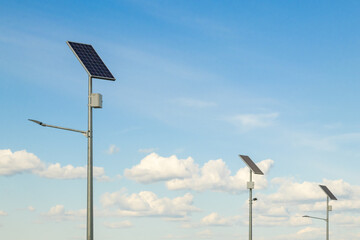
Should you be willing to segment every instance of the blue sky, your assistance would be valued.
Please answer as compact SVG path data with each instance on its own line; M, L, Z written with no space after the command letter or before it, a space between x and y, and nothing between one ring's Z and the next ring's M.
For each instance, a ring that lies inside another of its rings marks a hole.
M67 40L92 44L117 80L113 82L94 79L93 91L103 94L103 109L94 109L94 161L96 179L94 183L95 225L95 238L108 240L125 239L241 239L247 239L247 169L237 154L247 154L265 170L265 176L255 179L255 196L259 199L254 205L254 239L304 239L309 240L324 239L325 223L302 218L305 214L324 217L326 199L318 184L326 184L339 199L333 206L330 231L333 239L359 239L360 179L358 174L360 153L360 115L358 111L359 93L360 35L358 30L360 3L356 1L130 1L2 1L0 12L0 91L2 116L0 120L0 238L9 240L22 239L85 239L86 177L86 139L80 134L39 127L26 120L32 118L51 124L85 130L87 126L87 74L66 44Z

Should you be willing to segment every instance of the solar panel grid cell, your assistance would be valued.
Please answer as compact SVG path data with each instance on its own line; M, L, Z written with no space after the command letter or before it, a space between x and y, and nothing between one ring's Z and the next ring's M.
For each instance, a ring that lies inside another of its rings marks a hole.
M88 44L77 43L68 41L67 43L84 67L90 76L94 78L97 78L109 80L115 80L114 76L111 73L98 55L92 46Z

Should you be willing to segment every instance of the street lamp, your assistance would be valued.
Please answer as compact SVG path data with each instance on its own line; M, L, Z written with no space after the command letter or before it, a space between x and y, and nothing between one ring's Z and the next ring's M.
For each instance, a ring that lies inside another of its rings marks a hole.
M252 190L254 187L255 183L253 182L252 181L252 173L260 175L264 175L264 174L252 160L248 156L244 155L239 155L240 157L250 169L250 180L251 181L247 182L247 187L249 190L249 240L252 240L252 202L257 200L257 198L252 199Z
M329 212L332 211L332 207L333 206L329 205L329 199L333 200L337 200L337 199L329 189L324 185L319 185L322 190L326 193L327 197L327 203L326 218L315 217L311 216L305 215L302 217L317 219L326 221L326 240L329 240Z
M45 127L49 127L81 133L86 136L88 140L87 153L88 158L87 169L87 236L86 240L93 240L93 137L92 114L92 108L102 108L102 95L97 93L92 93L92 79L95 78L99 79L115 81L115 78L105 65L92 46L92 45L67 41L68 45L77 58L88 74L88 130L84 131L52 125L46 124L36 120L30 119L28 120Z

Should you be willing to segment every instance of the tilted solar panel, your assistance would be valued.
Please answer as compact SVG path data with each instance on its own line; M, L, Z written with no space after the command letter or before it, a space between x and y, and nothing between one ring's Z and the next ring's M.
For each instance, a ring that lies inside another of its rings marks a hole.
M92 46L93 45L79 43L68 41L67 42L67 43L80 62L83 66L87 72L92 78L96 78L108 80L115 80L114 76L112 74L108 69L101 59Z
M250 158L251 157L249 157L245 155L239 155L241 158L246 164L255 174L264 175L264 174L258 167Z
M327 195L331 200L336 200L338 199L334 196L332 192L330 192L330 190L326 187L328 186L320 185L319 185L321 188Z

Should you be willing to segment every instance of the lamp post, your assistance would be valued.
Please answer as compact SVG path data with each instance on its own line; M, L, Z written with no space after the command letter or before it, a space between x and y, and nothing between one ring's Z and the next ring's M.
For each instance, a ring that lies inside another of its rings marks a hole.
M250 178L248 183L247 181L247 187L249 190L249 240L252 240L252 202L257 200L255 197L253 200L252 195L252 189L254 189L254 187L255 183L252 180L252 174L264 175L264 174L252 160L248 156L244 155L239 155L240 157L250 169Z
M250 168L250 180L247 184L247 188L249 189L249 240L252 240L252 190L254 187L254 182L252 182L252 171Z
M94 240L93 233L93 135L92 112L92 108L102 108L102 95L97 93L92 93L92 79L95 78L107 80L115 81L115 78L105 65L92 46L88 44L79 43L67 41L68 45L77 58L88 74L88 130L84 131L52 125L46 124L37 120L29 119L31 121L45 127L49 127L81 133L86 136L88 140L87 149L87 219L87 240Z
M327 196L326 216L326 218L315 217L307 215L304 215L303 217L316 219L323 220L326 222L326 240L329 240L329 212L332 211L332 207L333 206L329 205L329 200L337 200L337 199L333 194L327 187L323 185L319 185L322 190L324 191Z

